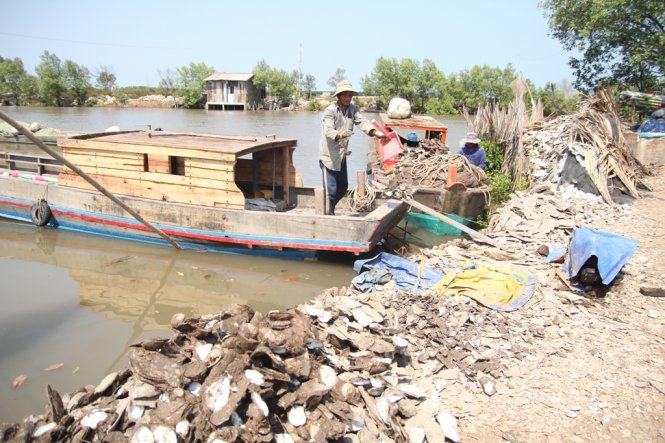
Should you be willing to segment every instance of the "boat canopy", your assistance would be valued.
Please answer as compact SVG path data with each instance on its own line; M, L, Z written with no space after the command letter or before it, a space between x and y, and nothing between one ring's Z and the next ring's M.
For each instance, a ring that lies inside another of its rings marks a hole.
M297 141L293 139L282 139L274 137L249 137L158 131L128 131L122 132L89 134L60 139L57 145L63 149L64 156L87 173L113 193L159 200L235 209L245 209L245 199L262 196L283 201L285 206L289 206L289 191L298 181L297 173L292 163L292 157ZM64 168L59 176L59 185L86 189L93 189L88 183L68 168Z

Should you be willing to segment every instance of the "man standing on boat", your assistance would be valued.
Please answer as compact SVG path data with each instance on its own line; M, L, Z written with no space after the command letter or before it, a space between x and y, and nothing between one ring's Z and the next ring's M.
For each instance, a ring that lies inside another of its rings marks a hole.
M335 94L337 100L326 108L323 112L323 131L320 144L319 157L320 166L322 170L326 204L325 213L329 215L335 215L335 206L344 196L348 188L348 178L346 157L352 153L348 150L349 139L353 133L353 124L357 125L367 135L381 138L385 136L382 132L375 129L368 119L359 113L359 107L352 102L353 96L358 94L353 89L350 81L344 80L337 84Z

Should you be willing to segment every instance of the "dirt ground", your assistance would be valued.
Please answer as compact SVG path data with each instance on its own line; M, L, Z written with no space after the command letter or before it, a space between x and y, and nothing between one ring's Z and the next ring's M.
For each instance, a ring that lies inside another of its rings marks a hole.
M593 221L592 226L635 238L640 247L610 291L603 299L589 299L558 291L525 306L515 318L537 334L525 334L527 344L534 350L529 357L515 362L508 372L509 377L497 381L497 393L492 396L484 395L480 388L459 379L446 388L445 400L458 418L463 441L476 441L665 441L665 328L665 299L640 295L639 286L664 288L665 269L665 168L646 180L653 190L627 208L624 216L614 219L610 213Z

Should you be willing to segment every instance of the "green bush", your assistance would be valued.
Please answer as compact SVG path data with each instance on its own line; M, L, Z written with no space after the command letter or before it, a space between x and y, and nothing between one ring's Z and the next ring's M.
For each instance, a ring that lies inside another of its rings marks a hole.
M320 103L316 100L311 100L308 104L307 106L307 110L310 111L320 111L322 107Z
M486 153L487 159L487 166L486 171L488 174L493 173L500 173L502 168L503 162L504 160L505 148L501 145L499 143L493 142L487 139L482 139L481 145L484 149Z
M492 207L495 207L509 200L512 189L512 180L510 175L497 172L488 173L488 178L490 189L491 189Z

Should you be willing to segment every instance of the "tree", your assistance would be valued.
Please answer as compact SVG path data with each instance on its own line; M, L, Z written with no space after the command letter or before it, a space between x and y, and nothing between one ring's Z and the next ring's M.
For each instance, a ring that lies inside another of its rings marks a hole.
M29 75L26 71L20 58L10 59L5 59L0 56L0 96L7 97L11 97L12 104L21 105L31 100L36 96L35 81L34 77Z
M535 94L540 98L543 104L544 115L548 116L570 114L576 110L581 96L575 92L566 91L566 83L556 84L549 82Z
M493 67L486 65L481 66L477 65L469 69L462 71L455 76L455 80L451 81L452 90L457 102L459 106L463 105L469 108L475 108L479 105L488 104L495 104L506 105L513 99L513 94L509 84L518 76L511 64L508 64L505 68Z
M62 64L61 60L54 54L45 50L40 57L41 61L34 69L38 77L39 93L40 99L43 103L48 105L63 106L64 102L66 88L63 81Z
M408 100L411 102L415 96L416 84L416 77L419 73L419 68L418 63L411 59L407 58L399 60L395 58L388 58L380 57L377 61L375 67L369 76L364 76L361 80L361 84L364 94L378 96L386 100L399 96Z
M411 103L413 112L418 113L426 112L440 113L441 107L433 103L445 97L445 77L432 61L426 59L422 62L407 58L398 59L381 57L377 61L375 67L369 76L364 76L361 80L362 88L365 94L380 97L380 104L385 105L391 98L398 97L404 98Z
M214 72L214 68L202 62L200 63L193 63L177 68L177 77L175 82L180 94L183 98L183 106L186 108L197 108L201 107L205 101L205 78L209 76Z
M299 69L294 69L291 74L291 78L294 85L294 101L297 103L302 95L302 85L304 77L302 73Z
M302 83L302 88L305 93L307 97L307 99L311 99L312 94L316 87L316 80L315 76L310 73L309 73L305 75L305 76Z
M584 92L588 92L602 86L611 85L634 87L642 91L661 90L665 85L663 78L665 74L665 9L661 0L544 0L540 5L545 11L552 35L559 40L567 50L577 50L581 56L571 57L569 63L576 77L575 86Z
M334 90L339 82L345 79L346 79L346 70L342 68L337 68L334 74L328 79L327 84Z
M254 68L253 71L254 76L252 80L255 86L265 90L267 96L272 97L276 107L287 105L293 101L294 95L297 91L297 87L295 82L293 73L291 74L284 70L273 68L264 60L260 60Z
M160 79L158 86L161 88L165 89L167 93L171 94L175 91L177 87L176 82L177 75L172 69L167 67L164 71L158 70L158 74Z
M63 65L62 70L62 81L73 101L78 107L84 104L88 96L88 91L91 86L90 81L90 73L87 68L70 60L66 60Z
M284 70L274 69L271 74L270 80L266 91L268 95L275 97L278 100L277 105L282 106L290 104L297 89L292 77Z
M114 90L117 87L116 82L116 76L110 67L105 66L101 66L98 71L96 75L96 85L101 89L107 92Z

